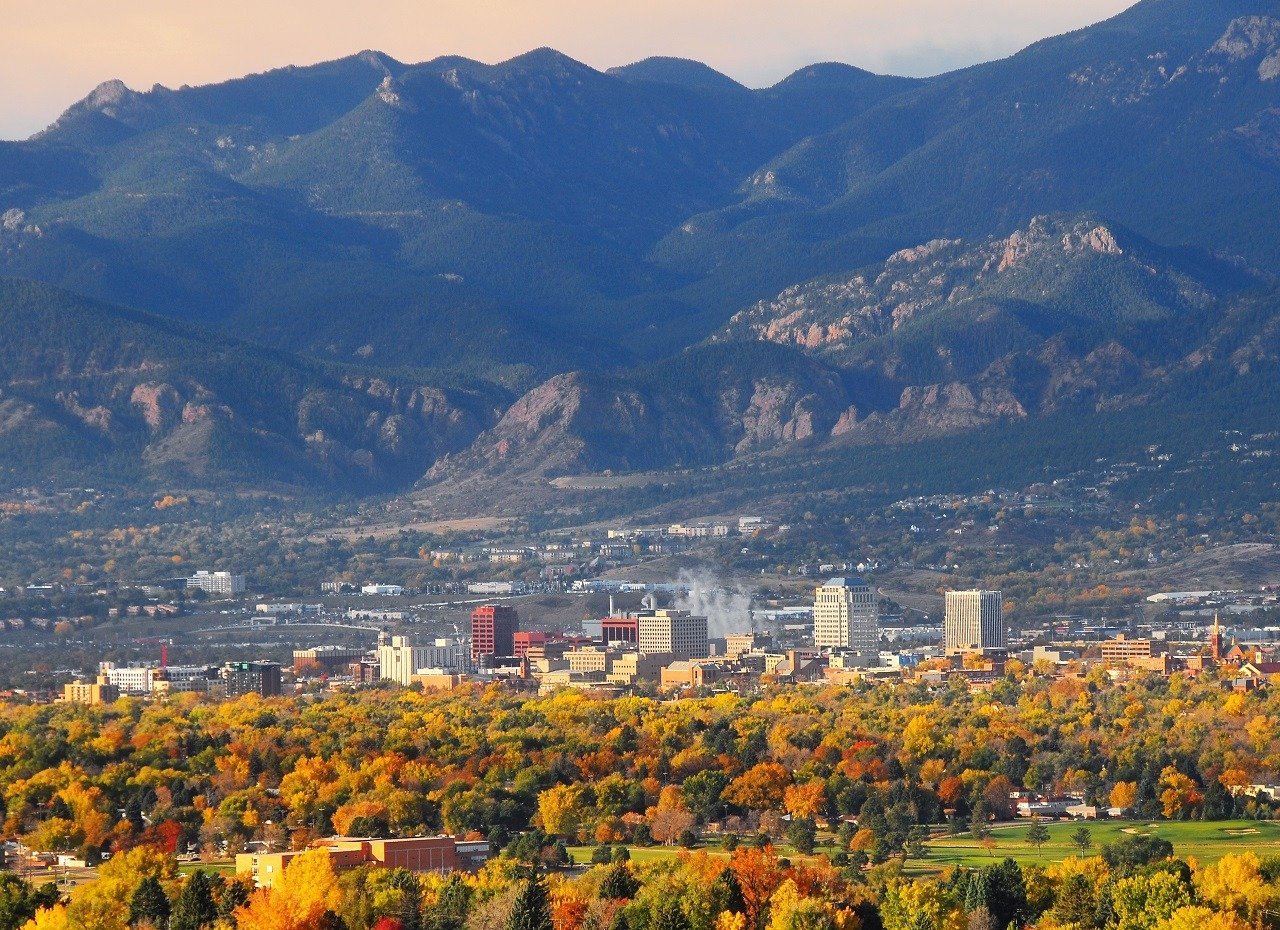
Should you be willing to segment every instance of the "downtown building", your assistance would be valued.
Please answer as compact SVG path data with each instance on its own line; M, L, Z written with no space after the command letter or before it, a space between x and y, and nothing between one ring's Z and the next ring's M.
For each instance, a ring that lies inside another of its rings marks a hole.
M969 590L965 591L948 591L945 595L944 626L944 645L947 656L986 650L1008 648L1003 613L1002 593L998 591Z
M814 632L814 644L817 648L851 650L859 652L878 652L880 645L877 598L874 589L860 578L833 578L816 590L813 612Z
M636 615L638 652L646 654L670 654L677 660L685 660L706 658L709 652L708 623L706 617L693 615L688 611L678 610L641 611Z
M477 666L490 665L495 658L509 658L515 656L515 634L518 628L518 617L515 608L508 605L482 605L474 609L471 615L471 660Z

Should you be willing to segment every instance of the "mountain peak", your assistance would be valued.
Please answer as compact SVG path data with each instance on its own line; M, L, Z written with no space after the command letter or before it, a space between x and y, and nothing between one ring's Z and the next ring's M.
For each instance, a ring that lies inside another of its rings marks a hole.
M553 48L546 46L534 49L503 62L494 67L500 71L507 72L518 70L553 70L586 73L596 73L593 68Z
M660 83L711 90L741 92L747 88L731 78L701 62L694 60L675 57L655 56L623 66L607 69L607 74L627 80Z
M403 69L402 64L390 56L377 50L365 49L353 56L355 60L365 63L373 69L390 75Z

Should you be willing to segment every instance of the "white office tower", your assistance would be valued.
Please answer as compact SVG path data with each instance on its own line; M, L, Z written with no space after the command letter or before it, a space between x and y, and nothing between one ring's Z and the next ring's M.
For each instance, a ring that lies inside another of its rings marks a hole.
M430 647L415 646L410 638L403 636L386 637L380 635L378 650L380 677L407 686L412 683L412 676L420 670L431 666L435 651Z
M1007 644L1003 614L1002 595L1000 591L947 591L945 597L944 642L946 654L952 655L986 649L1005 648Z
M833 578L817 589L813 611L814 629L814 645L819 648L847 649L860 652L880 650L880 639L876 593L870 585L858 578Z

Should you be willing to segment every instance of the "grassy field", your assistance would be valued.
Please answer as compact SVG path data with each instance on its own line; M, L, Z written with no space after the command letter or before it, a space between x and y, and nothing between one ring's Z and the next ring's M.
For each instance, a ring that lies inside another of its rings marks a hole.
M673 846L634 847L629 847L632 861L638 864L645 864L674 857L683 851L681 847ZM820 854L834 855L836 851L834 847L820 844L816 847L814 856L808 857L798 853L785 843L775 845L775 850L779 856L797 860L813 858ZM571 860L576 864L590 864L594 846L569 846ZM730 854L721 849L714 840L710 846L698 846L694 851L703 851L712 857L729 858Z
M1280 822L1238 821L1210 822L1143 822L1117 821L1047 823L1050 838L1039 851L1027 841L1028 824L995 827L990 836L996 845L986 850L971 836L941 837L929 842L927 858L908 860L905 871L912 874L934 873L950 866L982 867L1010 856L1021 864L1050 864L1081 853L1071 840L1071 835L1083 825L1090 830L1092 843L1087 855L1098 855L1102 846L1137 834L1157 836L1172 843L1177 856L1207 862L1215 861L1227 853L1253 851L1260 856L1280 855ZM681 851L678 847L631 847L632 861L642 864L673 857ZM594 846L572 846L569 851L574 863L589 865ZM805 859L784 844L777 847L779 855L797 859ZM728 857L727 853L714 845L705 850L712 856ZM833 847L819 845L817 853L833 854Z
M1280 855L1280 823L1251 821L1195 822L1160 822L1100 821L1084 823L1075 822L1047 824L1050 838L1038 852L1027 840L1028 825L998 827L990 833L996 847L986 851L970 836L938 838L931 842L927 859L909 861L907 870L911 872L932 872L952 865L979 866L1010 857L1021 863L1048 864L1081 852L1071 841L1071 835L1083 825L1090 830L1093 843L1088 855L1098 855L1101 846L1138 834L1155 836L1172 842L1176 855L1205 862L1215 861L1228 853L1252 850L1260 855Z

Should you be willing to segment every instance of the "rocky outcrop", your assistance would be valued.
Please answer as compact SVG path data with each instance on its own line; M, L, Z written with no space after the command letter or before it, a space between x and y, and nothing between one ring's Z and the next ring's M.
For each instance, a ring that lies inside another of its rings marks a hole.
M135 386L130 395L130 404L137 408L149 429L154 433L170 428L179 418L183 403L181 396L171 385L147 382Z
M988 312L993 308L1035 306L1067 322L1089 316L1120 322L1131 315L1169 315L1210 305L1219 295L1215 281L1204 281L1176 266L1153 247L1125 246L1116 230L1090 217L1038 216L1008 236L976 241L940 239L897 252L879 265L848 275L824 278L791 287L736 314L714 340L756 339L795 346L833 358L846 358L880 339L944 316L954 321ZM1099 304L1095 284L1100 274L1119 281L1126 303Z

